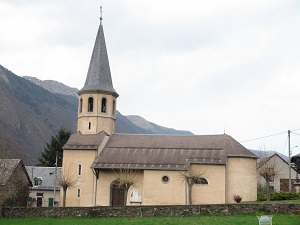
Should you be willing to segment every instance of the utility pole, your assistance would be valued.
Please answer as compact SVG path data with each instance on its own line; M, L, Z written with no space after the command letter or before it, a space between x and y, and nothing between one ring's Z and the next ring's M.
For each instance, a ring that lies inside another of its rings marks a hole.
M290 132L292 131L288 130L288 143L289 157L289 191L291 194L291 188L292 190L291 184L292 186L291 179L291 154L290 139Z
M55 206L55 202L56 192L56 186L57 174L57 170L58 156L58 152L56 149L56 156L55 169L54 184L54 191L53 204L53 208Z

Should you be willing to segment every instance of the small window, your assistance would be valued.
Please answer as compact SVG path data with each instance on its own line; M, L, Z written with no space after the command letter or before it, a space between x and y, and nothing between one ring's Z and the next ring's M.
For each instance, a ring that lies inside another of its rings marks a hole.
M106 113L106 101L107 103L106 98L102 98L101 108L101 112L104 113Z
M168 183L169 181L169 177L167 176L163 176L162 179L163 184L164 183Z
M200 177L202 178L194 178L193 180L195 185L196 184L208 184L208 181L204 178Z
M81 97L79 104L79 112L82 113L82 105L83 101Z
M91 122L89 122L88 124L88 128L90 131L91 127Z
M80 165L79 163L78 170L78 175L81 175L82 169L81 163Z
M77 196L79 199L80 195L80 189L78 189L77 192Z
M115 111L116 105L115 107L116 104L114 99L113 101L112 114L115 115Z
M37 193L36 196L39 197L43 197L43 193Z
M88 99L88 112L93 112L93 99L94 98L90 97Z
M32 180L34 180L34 186L40 186L42 183L42 178L40 177L36 177Z

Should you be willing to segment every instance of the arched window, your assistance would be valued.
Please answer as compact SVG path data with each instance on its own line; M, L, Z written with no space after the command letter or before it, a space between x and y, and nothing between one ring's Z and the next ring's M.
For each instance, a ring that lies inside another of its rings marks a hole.
M93 99L94 98L90 97L88 99L88 112L93 112Z
M194 183L195 184L208 184L208 181L204 178L195 178L193 179Z
M79 112L82 113L82 105L83 101L81 97L79 104Z
M102 98L101 108L101 112L104 113L106 113L106 98Z

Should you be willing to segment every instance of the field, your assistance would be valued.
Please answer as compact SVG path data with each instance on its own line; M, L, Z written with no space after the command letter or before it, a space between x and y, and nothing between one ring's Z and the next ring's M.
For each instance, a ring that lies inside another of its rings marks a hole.
M227 215L225 216L200 216L178 217L150 217L128 218L35 218L13 219L0 219L0 225L27 225L31 224L48 225L94 225L98 224L105 225L120 225L118 224L127 225L137 225L141 224L146 225L176 225L178 224L201 225L254 225L259 224L256 215ZM286 214L282 214L278 215L273 215L273 225L300 225L300 215Z

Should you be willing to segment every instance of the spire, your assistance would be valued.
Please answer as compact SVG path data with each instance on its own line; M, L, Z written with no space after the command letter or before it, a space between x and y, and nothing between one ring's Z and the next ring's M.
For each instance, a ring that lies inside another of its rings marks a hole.
M111 93L117 97L118 95L116 91L115 91L113 87L110 69L105 40L104 35L102 23L102 5L100 9L101 14L99 27L92 55L88 71L84 87L78 92L87 91L101 91Z

